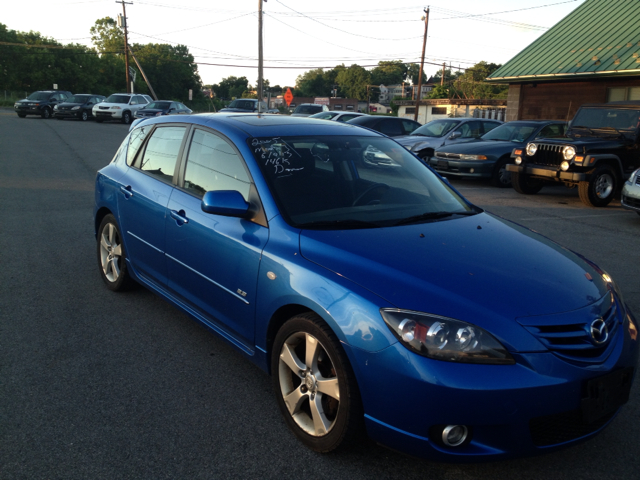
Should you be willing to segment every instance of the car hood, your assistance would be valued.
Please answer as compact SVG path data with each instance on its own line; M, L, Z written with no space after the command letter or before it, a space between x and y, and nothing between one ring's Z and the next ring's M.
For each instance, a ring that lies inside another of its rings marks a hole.
M614 135L601 137L595 136L569 136L565 137L548 139L544 138L538 138L530 142L535 143L539 143L563 145L573 145L577 147L583 146L590 150L599 148L608 149L619 148L629 144L629 143L633 141L625 137L624 139Z
M481 154L485 153L492 154L497 154L510 153L515 148L523 147L527 143L519 142L505 141L477 140L477 141L453 144L440 147L435 151L448 153L467 154Z
M608 290L601 271L578 255L527 229L490 214L484 213L469 217L454 217L448 220L390 228L331 231L302 230L300 237L300 249L303 257L369 290L398 308L435 314L470 322L494 332L504 330L504 324L516 325L515 318L538 315L547 315L575 310L592 304L605 295Z
M255 112L258 110L252 110L237 108L222 108L224 109L220 109L219 112L241 112L245 113L250 112Z
M397 136L392 138L396 141L410 150L416 145L420 144L419 149L430 148L436 149L445 144L447 137L446 135L441 137L429 137L417 135L406 135L402 136ZM461 139L459 138L455 140L456 144L459 143L473 142L477 139L472 138L466 139Z
M141 108L143 109L139 109L138 113L152 113L154 114L159 112L162 113L166 112L168 110L160 109L153 109Z
M102 102L94 105L95 108L100 107L105 107L118 106L123 108L126 107L131 106L128 104L116 103L112 103Z

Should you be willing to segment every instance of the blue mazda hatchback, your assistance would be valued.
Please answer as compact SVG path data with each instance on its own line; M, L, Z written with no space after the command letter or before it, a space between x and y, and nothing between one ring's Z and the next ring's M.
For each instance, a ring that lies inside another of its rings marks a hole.
M108 166L98 172L95 193L95 225L99 270L108 289L119 291L139 282L217 333L272 376L275 394L286 424L300 441L315 451L326 452L350 445L365 435L384 445L420 457L453 462L487 460L545 452L589 438L608 425L628 399L638 357L638 326L611 277L593 263L537 234L473 206L439 176L391 138L351 125L316 119L233 113L164 117L146 121L130 132Z

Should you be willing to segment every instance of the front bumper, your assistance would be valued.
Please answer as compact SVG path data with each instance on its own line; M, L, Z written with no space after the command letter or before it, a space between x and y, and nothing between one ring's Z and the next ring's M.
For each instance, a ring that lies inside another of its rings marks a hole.
M454 363L428 359L415 354L398 343L379 352L373 353L351 348L349 352L352 357L362 395L367 432L372 439L391 448L419 457L446 462L465 462L484 461L538 454L577 443L595 435L612 421L619 410L617 406L596 418L584 419L588 413L583 412L588 381L616 372L625 372L629 390L638 356L637 322L628 312L611 353L604 363L586 368L562 360L550 352L513 354L517 364L503 366ZM471 441L458 447L447 447L440 440L438 434L445 425L466 425L471 432Z
M42 113L42 106L21 106L17 107L14 107L15 112L19 114L32 115L41 115Z
M430 157L427 162L432 168L443 175L464 177L487 178L491 178L495 164L495 160L472 161L451 159L446 159L434 157Z
M53 112L53 116L57 118L80 118L83 110L54 110Z
M96 109L98 110L92 110L93 116L98 119L108 120L111 119L121 119L122 117L123 110L102 110Z
M621 204L623 208L630 210L635 211L640 213L640 185L626 182L623 187L621 198Z
M507 164L506 169L507 171L525 174L543 178L550 180L575 183L588 180L588 174L580 172L563 171L556 168L538 165L524 164L523 165Z

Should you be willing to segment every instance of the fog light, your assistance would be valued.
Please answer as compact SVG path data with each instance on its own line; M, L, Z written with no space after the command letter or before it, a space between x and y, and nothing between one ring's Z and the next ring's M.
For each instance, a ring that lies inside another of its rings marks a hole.
M449 425L443 429L442 436L442 440L445 445L451 447L455 447L460 445L465 442L468 436L468 430L466 426L462 425Z
M565 161L562 162L560 166L563 171L567 171L568 170L570 166L569 162L565 160Z
M516 156L518 157L515 157L515 163L516 165L520 165L522 162L522 158L520 156Z
M470 170L470 173L474 173L474 169L472 167Z

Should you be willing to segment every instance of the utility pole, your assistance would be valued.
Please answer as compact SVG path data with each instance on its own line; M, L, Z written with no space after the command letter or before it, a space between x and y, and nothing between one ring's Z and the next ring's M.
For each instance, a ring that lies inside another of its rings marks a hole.
M446 64L447 63L443 62L442 70L441 85L442 86L444 85L445 71Z
M258 80L258 112L260 113L260 103L263 99L263 33L262 35L263 27L263 12L262 8L263 0L259 0L259 9L258 13L259 27L259 32L258 45L259 51ZM265 2L268 0L264 0Z
M127 19L126 14L126 9L125 4L134 4L131 2L126 2L123 0L119 1L114 2L116 3L121 3L123 8L123 15L122 20L124 32L124 49L125 61L126 79L127 93L131 93L131 87L129 71L128 45Z
M423 44L422 52L420 69L419 73L418 90L416 98L416 106L414 116L414 121L417 121L420 103L420 99L422 86L422 77L423 73L424 61L427 39L428 26L429 12L429 8L423 11L425 12L424 22L425 20L425 26Z

